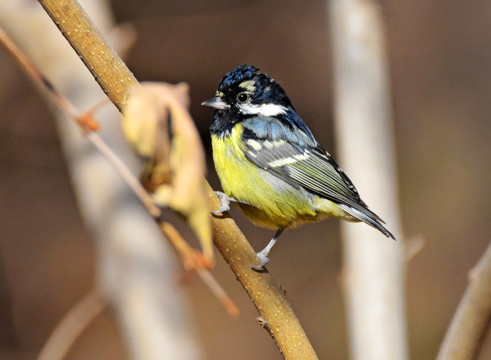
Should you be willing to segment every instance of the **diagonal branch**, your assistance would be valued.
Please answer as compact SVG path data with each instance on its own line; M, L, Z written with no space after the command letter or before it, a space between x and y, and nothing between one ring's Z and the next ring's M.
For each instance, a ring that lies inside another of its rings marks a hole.
M116 154L102 139L98 134L92 131L97 129L98 125L92 116L93 109L83 114L79 114L78 110L64 97L59 93L33 64L28 59L5 33L0 27L0 44L4 45L11 55L18 61L21 66L39 86L46 90L58 107L79 124L86 137L92 144L106 159L116 170L144 205L148 213L154 218L160 218L162 214L162 210L154 204L153 200L142 185L126 166L123 161ZM238 309L208 270L201 266L195 266L193 259L196 252L185 242L183 238L177 235L177 231L168 223L162 222L160 226L161 231L173 246L180 256L185 265L189 263L188 268L194 268L205 283L218 298L230 315L234 316L238 316Z
M125 102L127 93L130 88L138 84L136 79L116 53L103 38L98 30L81 7L76 1L66 1L38 0L57 26L84 63L108 97L121 112L122 106Z
M37 359L38 360L53 360L64 359L68 353L72 345L80 335L90 324L106 307L107 303L101 293L96 288L86 295L73 307L69 311L58 324L56 328L52 333L44 345Z
M318 359L307 337L291 307L285 297L268 272L260 273L252 270L250 266L256 262L256 256L254 251L234 222L228 217L222 218L212 218L215 245L230 266L239 281L246 291L261 315L263 324L275 341L280 351L286 359ZM75 0L38 0L81 58L113 103L121 110L129 90L137 81L117 55L106 43L90 20ZM219 208L219 202L209 185L208 192L214 207Z
M491 243L475 267L471 272L469 284L456 312L441 346L437 360L468 360L477 358L481 341L486 330L490 328L491 322Z

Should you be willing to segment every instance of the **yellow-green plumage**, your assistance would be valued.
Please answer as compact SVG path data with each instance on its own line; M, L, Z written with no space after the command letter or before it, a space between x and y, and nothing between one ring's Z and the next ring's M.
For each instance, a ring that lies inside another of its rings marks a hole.
M339 217L346 220L359 221L346 213L334 203L328 200L312 194L301 188L297 188L280 179L276 176L250 162L244 155L244 145L241 139L242 127L239 123L230 131L230 135L220 137L215 134L212 135L212 141L214 164L225 194L237 200L239 205L249 219L257 225L275 229L287 229L302 223L322 220L327 217Z

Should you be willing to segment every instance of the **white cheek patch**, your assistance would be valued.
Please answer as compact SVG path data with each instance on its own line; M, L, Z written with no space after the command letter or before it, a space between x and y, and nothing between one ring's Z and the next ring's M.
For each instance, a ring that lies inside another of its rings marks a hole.
M284 106L276 104L240 104L239 107L242 113L248 115L276 116L282 114L286 114L287 108Z

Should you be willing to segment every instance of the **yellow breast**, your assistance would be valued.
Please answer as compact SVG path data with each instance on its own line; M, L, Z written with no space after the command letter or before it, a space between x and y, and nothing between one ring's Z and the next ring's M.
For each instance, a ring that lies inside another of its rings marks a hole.
M212 135L213 156L215 167L225 193L239 201L239 205L252 222L257 225L275 229L292 227L299 223L318 220L314 202L315 196L302 189L294 187L266 171L258 167L246 159L243 146L240 140L242 129L239 125L234 127L229 136L220 137Z

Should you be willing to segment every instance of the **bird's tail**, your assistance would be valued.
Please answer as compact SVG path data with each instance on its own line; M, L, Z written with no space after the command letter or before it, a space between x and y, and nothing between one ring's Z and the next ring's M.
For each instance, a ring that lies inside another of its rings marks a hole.
M381 232L386 236L395 240L395 236L383 226L384 221L374 213L367 208L359 209L347 205L341 204L337 204L341 209L363 222L375 228Z

